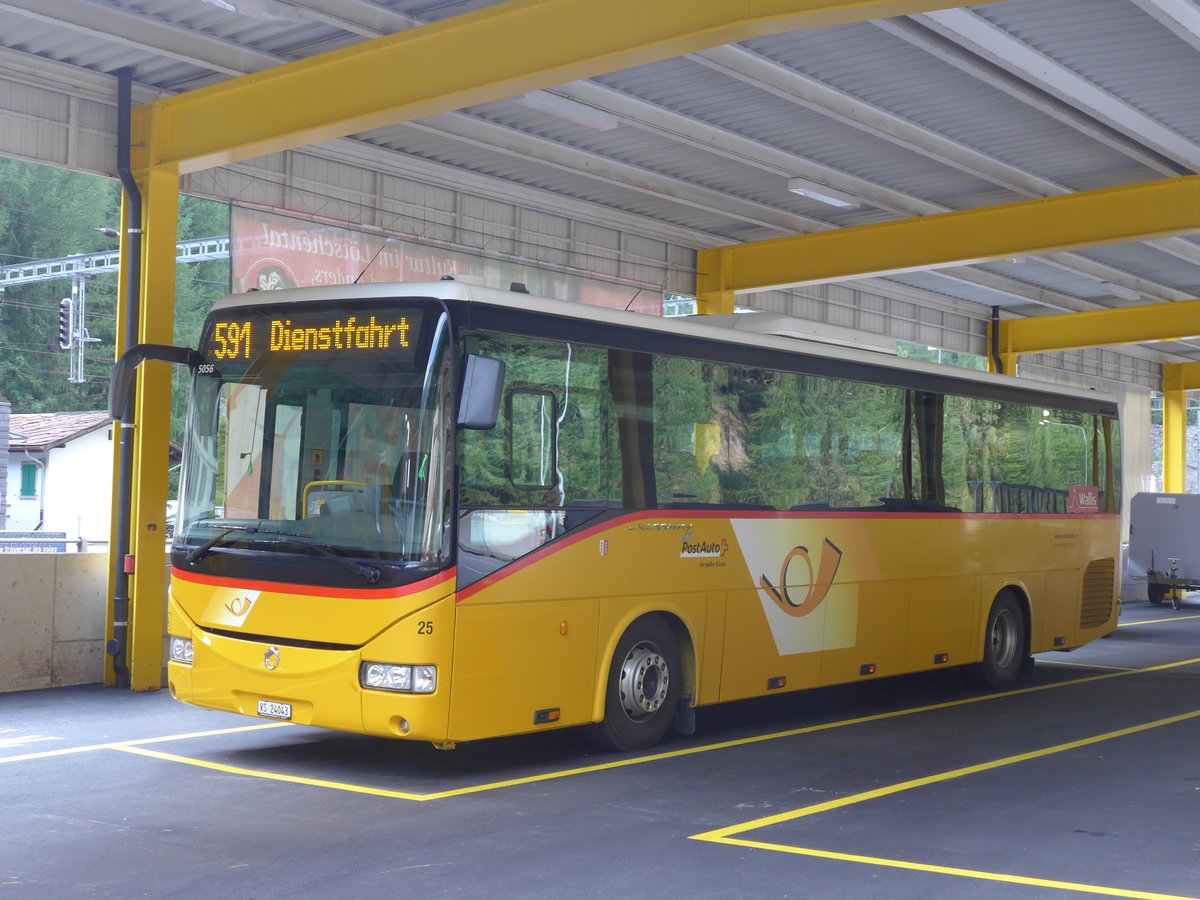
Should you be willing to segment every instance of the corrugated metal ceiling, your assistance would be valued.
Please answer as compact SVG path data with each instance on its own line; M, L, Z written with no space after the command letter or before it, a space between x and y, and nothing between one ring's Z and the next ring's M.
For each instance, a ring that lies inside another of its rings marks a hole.
M707 234L712 245L897 219L1147 181L1200 171L1200 112L1193 95L1200 78L1200 8L1190 0L1012 0L919 16L772 36L573 83L551 91L560 106L509 99L360 136L373 144L456 168L644 217L648 234L658 222ZM492 5L488 0L431 3L410 0L57 0L0 0L0 48L105 73L133 65L139 86L163 96L350 45L383 34ZM1106 284L1153 302L1184 299L1200 288L1200 245L1179 239L1055 254L1049 259L896 276L895 283L970 303L1030 313L1127 305ZM790 175L810 178L863 199L859 209L839 209L786 192Z

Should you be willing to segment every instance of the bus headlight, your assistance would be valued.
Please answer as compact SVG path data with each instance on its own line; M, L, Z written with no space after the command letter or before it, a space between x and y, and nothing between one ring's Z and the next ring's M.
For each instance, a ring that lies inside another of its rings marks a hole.
M194 651L192 639L174 636L170 636L169 647L169 657L171 661L183 664L189 666L193 664Z
M409 693L429 694L436 690L436 665L398 665L364 661L360 667L360 684L365 688L379 690Z

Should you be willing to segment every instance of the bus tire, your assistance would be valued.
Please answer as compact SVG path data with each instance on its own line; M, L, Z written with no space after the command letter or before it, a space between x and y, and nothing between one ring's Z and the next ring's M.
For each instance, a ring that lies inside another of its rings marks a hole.
M996 597L990 609L984 634L983 660L968 669L968 679L974 686L985 689L1000 690L1012 687L1023 673L1030 670L1024 610L1016 598L1007 590Z
M603 720L589 727L588 738L603 750L632 751L647 749L658 743L667 731L675 714L682 681L682 673L677 639L669 625L656 613L638 619L630 625L616 646L607 677Z

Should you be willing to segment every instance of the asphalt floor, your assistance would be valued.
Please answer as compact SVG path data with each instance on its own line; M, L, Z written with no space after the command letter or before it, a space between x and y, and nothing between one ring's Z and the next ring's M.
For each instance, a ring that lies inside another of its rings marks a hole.
M1019 690L981 695L949 670L700 709L694 736L674 736L650 753L630 755L597 753L573 730L465 744L452 751L211 712L175 703L165 691L139 694L96 686L0 694L0 899L85 897L280 898L284 897L785 898L865 900L1111 897L1200 899L1200 595L1192 595L1179 610L1127 602L1116 635L1071 653L1044 654Z

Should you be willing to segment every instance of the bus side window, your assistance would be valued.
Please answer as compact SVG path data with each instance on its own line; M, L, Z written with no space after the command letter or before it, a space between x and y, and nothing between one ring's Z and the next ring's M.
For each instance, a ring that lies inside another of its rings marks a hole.
M505 369L505 392L502 399L500 420L494 430L459 430L460 502L463 507L511 509L611 505L604 502L620 496L620 477L611 445L616 426L608 386L607 353L596 348L534 338L482 335L477 339L478 351L503 362Z
M515 487L527 489L549 489L555 485L557 478L557 439L556 435L558 412L555 395L547 391L524 389L510 391L507 402L508 434L508 476Z

